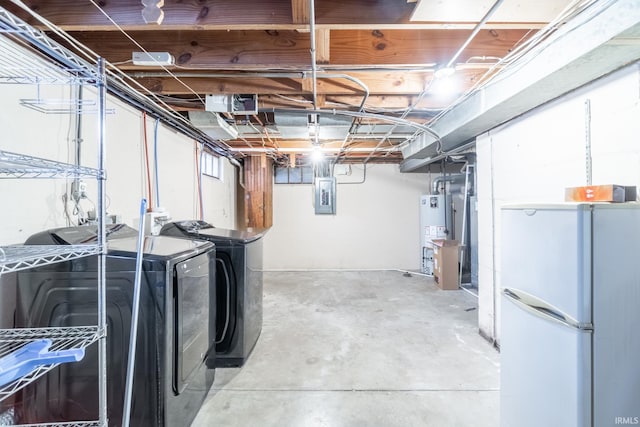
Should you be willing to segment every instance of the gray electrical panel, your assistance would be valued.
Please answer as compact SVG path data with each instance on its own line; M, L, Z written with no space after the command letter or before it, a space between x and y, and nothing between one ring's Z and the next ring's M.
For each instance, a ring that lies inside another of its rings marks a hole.
M316 178L314 183L315 191L315 214L336 214L336 177L324 177L322 178Z

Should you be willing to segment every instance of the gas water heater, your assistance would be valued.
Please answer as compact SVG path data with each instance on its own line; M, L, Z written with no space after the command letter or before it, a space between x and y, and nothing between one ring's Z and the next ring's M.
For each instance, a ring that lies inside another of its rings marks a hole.
M432 239L448 239L451 235L450 231L451 227L451 199L450 195L444 194L430 194L428 195L422 195L420 201L420 213L421 267L422 273L429 275L433 275L433 250Z

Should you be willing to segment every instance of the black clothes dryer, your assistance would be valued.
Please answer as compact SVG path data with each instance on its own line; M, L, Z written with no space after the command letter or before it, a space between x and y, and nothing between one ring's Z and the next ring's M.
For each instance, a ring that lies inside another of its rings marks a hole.
M206 358L216 356L211 342L215 329L215 297L215 274L215 247L209 242L157 236L145 238L132 408L130 425L135 426L150 426L181 427L191 424L214 380L214 371L206 368ZM16 327L71 326L95 324L97 319L97 256L25 270L18 275ZM107 391L109 426L121 426L131 322L137 239L137 231L122 225L110 225L107 230L108 250L106 269L107 303ZM62 365L20 392L16 414L21 423L60 422L97 419L98 410L97 363L97 346L92 344L81 362ZM27 240L26 244L76 244L95 241L96 228L85 226L51 230L37 234Z
M216 354L215 367L235 367L242 366L250 355L261 333L263 316L263 242L262 238L266 230L260 230L252 232L217 228L203 221L195 220L166 223L161 230L160 235L176 236L193 239L208 240L216 245L216 289L217 297L215 350Z

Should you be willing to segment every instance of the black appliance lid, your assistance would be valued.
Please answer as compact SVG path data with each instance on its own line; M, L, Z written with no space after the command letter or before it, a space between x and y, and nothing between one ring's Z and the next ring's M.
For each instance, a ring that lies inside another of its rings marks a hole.
M179 221L172 223L186 235L191 237L205 239L212 238L217 240L224 239L245 243L249 243L263 237L267 230L268 229L261 229L241 230L218 228L209 224L204 221L196 220L188 220L184 221Z
M143 246L143 253L147 256L154 256L160 258L175 258L180 256L203 252L208 250L214 247L213 243L200 240L190 240L166 236L145 236ZM135 254L137 250L137 236L128 238L108 240L108 250L110 255L117 255L117 253L130 254Z
M85 226L69 227L50 230L49 233L57 238L61 242L72 245L91 243L97 242L97 226ZM138 231L124 224L109 224L105 226L106 231L107 241L124 238L130 238L138 235Z

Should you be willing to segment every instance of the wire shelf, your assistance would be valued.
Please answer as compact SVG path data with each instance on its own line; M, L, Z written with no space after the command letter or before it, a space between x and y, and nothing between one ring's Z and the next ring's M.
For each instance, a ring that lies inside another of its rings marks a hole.
M53 74L43 78L43 74L49 70L43 69L40 71L34 70L33 68L15 67L0 67L0 84L6 84L53 85L64 85L79 84L88 81L93 81L94 79L84 78L71 74L59 73L56 75ZM2 48L0 43L0 52ZM0 55L0 60L2 59Z
M84 105L84 101L68 104L55 99L43 99L38 92L34 99L24 99L20 102L25 107L49 114L72 113L92 113L97 110L100 133L98 140L98 170L72 166L62 163L0 151L0 178L66 178L95 177L103 207L104 199L105 174L102 166L104 159L104 121L106 97L106 77L103 59L95 58L98 65L88 62L50 38L42 31L34 28L0 6L0 84L35 84L40 90L40 85L49 84L55 85L88 84L97 89L97 102L95 106ZM53 422L38 424L23 424L23 426L107 427L106 337L105 277L98 277L98 296L103 295L102 301L98 306L98 326L71 328L56 328L0 330L0 354L11 354L37 339L48 339L52 341L51 351L85 347L96 341L98 358L97 381L99 392L99 421ZM0 274L87 256L101 254L104 260L106 248L99 235L97 245L58 246L12 246L0 247ZM37 367L28 374L0 388L0 400L4 399L59 364L49 360L50 365ZM98 217L98 223L103 224L105 214L103 208Z
M20 99L20 105L38 112L48 114L98 114L99 110L95 100L79 100L57 99L46 99L39 98L35 99ZM115 109L105 109L106 114L115 114Z
M0 358L8 355L18 350L27 344L39 339L50 339L52 343L48 351L57 351L73 349L83 349L99 339L103 334L99 333L98 326L86 326L82 327L78 327L36 328L32 329L24 328L8 329L0 330ZM55 367L60 363L53 363L51 364L39 365L27 374L16 380L0 388L0 402L14 393L37 379Z
M49 423L41 424L22 424L14 426L16 427L101 427L103 424L98 421L81 421L77 422L61 423L57 423L47 424Z
M50 264L84 257L101 253L102 250L100 245L70 245L66 246L44 245L38 245L28 246L8 246L0 247L0 274L18 271L38 266Z
M0 83L19 84L48 84L57 85L80 84L92 83L96 81L98 77L96 74L87 74L87 70L67 68L57 66L38 56L29 48L16 44L16 40L6 36L9 35L0 31Z
M41 158L24 155L0 150L0 178L84 178L95 177L99 178L103 176L100 170L81 166L77 166Z
M19 37L26 34L26 29L9 28L13 25L20 25L16 22L10 23L4 20L8 18L5 10L0 10L0 83L21 84L53 84L57 85L80 84L93 84L99 79L99 75L90 68L84 67L79 63L67 67L55 64L36 51ZM61 55L71 63L71 57L64 51L51 45L50 49L55 49L55 53ZM35 32L29 34L41 42L45 41L41 33Z
M20 99L20 105L42 113L53 114L71 114L94 113L98 113L95 100L81 100L59 99L46 99L39 98L35 99Z

